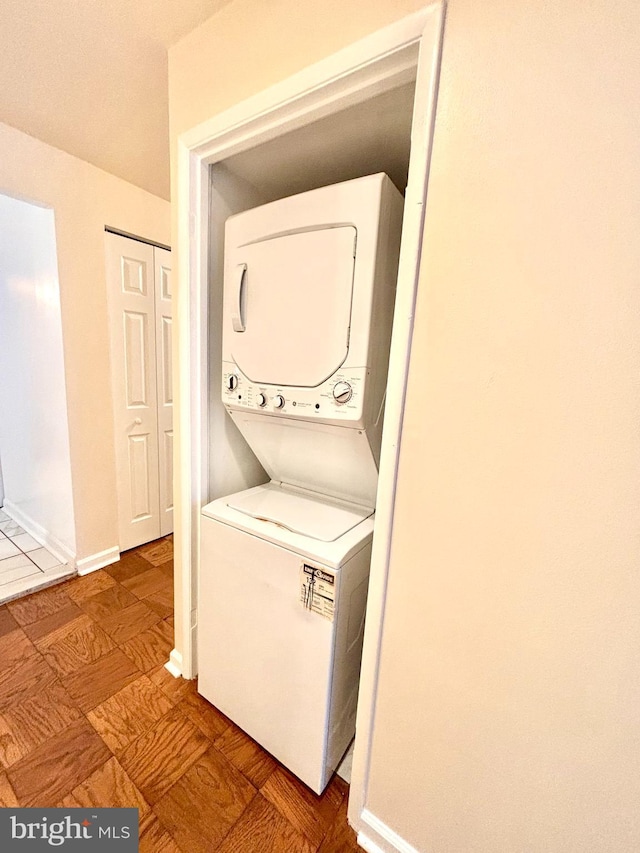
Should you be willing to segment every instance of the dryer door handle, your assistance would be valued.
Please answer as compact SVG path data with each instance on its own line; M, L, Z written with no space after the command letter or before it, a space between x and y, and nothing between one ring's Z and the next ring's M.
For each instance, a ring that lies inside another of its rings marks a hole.
M231 316L232 321L233 331L239 333L245 331L245 322L243 317L246 294L245 295L247 266L246 264L241 264L236 267L235 296L235 301Z

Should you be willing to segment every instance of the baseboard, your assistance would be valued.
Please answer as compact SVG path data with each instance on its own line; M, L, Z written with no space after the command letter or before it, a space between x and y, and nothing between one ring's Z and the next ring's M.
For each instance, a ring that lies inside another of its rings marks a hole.
M24 530L58 559L62 563L66 563L72 567L76 567L76 554L63 543L10 501L5 499L3 506L3 511Z
M368 853L420 853L415 848L391 829L367 809L363 809L360 820L366 825L366 829L358 831L357 842Z
M172 649L169 660L164 666L175 678L182 677L182 654L175 649Z
M102 551L77 561L77 569L78 575L85 575L98 570L120 560L120 553L118 545L113 547Z

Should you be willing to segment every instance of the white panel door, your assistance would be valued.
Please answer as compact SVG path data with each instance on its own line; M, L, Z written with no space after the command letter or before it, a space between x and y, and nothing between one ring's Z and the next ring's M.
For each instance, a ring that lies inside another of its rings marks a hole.
M159 465L160 536L165 536L173 531L173 400L172 377L172 294L171 255L170 251L156 247L154 251L155 285L157 390L158 404L158 443Z
M122 551L161 537L159 467L158 414L154 248L138 241L108 233L106 237L107 270L109 286L112 374L119 532L119 546Z

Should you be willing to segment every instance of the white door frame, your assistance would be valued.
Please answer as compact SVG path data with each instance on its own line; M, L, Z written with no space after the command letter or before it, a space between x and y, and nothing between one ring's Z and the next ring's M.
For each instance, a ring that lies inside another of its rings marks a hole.
M197 605L197 570L200 508L207 498L207 312L209 221L209 189L208 166L416 78L413 126L386 405L358 718L358 744L353 767L360 781L357 791L352 785L352 815L366 807L367 759L375 705L375 692L392 528L397 469L421 250L425 203L433 127L444 10L444 3L440 0L365 38L182 134L178 141L178 311L179 445L176 449L176 481L179 485L178 556L182 586L176 643L169 668L187 678L195 677L195 612Z

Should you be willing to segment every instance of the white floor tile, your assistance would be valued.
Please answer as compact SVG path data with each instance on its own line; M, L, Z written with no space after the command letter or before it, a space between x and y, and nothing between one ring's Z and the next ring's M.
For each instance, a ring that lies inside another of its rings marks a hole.
M29 556L38 567L43 570L53 569L61 565L60 561L53 555L44 548L42 547L29 552Z
M0 560L9 557L20 554L19 548L15 545L7 538L3 538L0 542Z
M25 563L7 571L3 569L0 575L0 596L1 596L5 586L12 584L13 582L34 576L38 579L43 577L44 573L37 568L28 558L24 557ZM21 558L15 558L17 561Z
M43 577L49 580L66 576L75 575L76 573L75 569L66 564L58 564L57 566L43 571L42 573Z
M11 541L23 552L29 552L40 548L43 546L27 533L21 533L10 537Z
M0 521L4 521L9 519L9 516L2 510L0 510Z
M0 579L4 572L9 571L22 566L30 564L33 566L33 562L24 554L20 553L18 555L5 558L0 560Z
M76 574L75 570L67 565L62 565L58 569L45 572L37 571L37 574L31 575L4 585L0 585L0 604L23 596L41 589L55 585L62 579L71 577Z
M10 519L0 521L0 528L6 536L12 536L20 534L25 532L17 523Z

